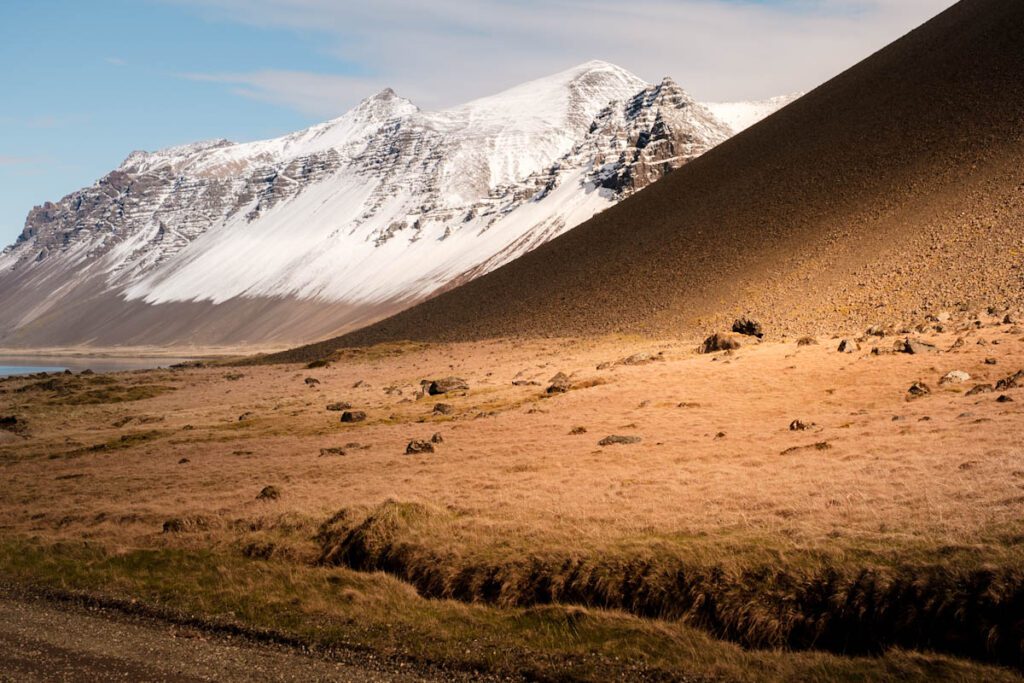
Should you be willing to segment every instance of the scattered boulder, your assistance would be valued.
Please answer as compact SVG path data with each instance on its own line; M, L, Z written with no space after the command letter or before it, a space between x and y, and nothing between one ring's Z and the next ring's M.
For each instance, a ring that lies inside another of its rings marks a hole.
M280 490L276 486L268 485L263 488L257 496L257 500L262 500L266 501L279 499L281 494Z
M343 456L347 454L346 449L339 447L328 447L326 448L321 448L319 452L320 457L331 456Z
M633 436L613 435L609 435L599 441L597 445L604 447L614 445L628 445L640 443L642 439L639 437Z
M1007 313L1002 320L1003 324L1010 325L1015 325L1021 322L1017 317L1017 316L1012 313Z
M340 420L343 423L352 423L365 421L368 415L363 411L346 411L342 413Z
M806 423L798 419L795 419L790 423L789 428L790 431L804 431L809 429L814 426L814 423Z
M995 400L999 403L1005 403L1014 402L1014 399L1004 394L1005 395L1001 395Z
M901 353L912 354L923 354L938 351L935 345L927 343L915 338L908 337L903 340L898 340L894 346L894 351Z
M184 458L179 459L178 464L187 464L191 462L189 458L185 457L182 457Z
M984 360L984 364L987 365L993 366L998 364L997 358L993 358L989 357Z
M568 376L561 372L560 372L551 378L549 386L546 391L547 394L565 393L571 389L572 383Z
M931 394L931 389L925 383L917 381L913 383L908 390L908 398L918 398Z
M764 336L763 328L760 322L744 317L742 317L734 321L731 330L735 333L746 336L752 336L762 340Z
M304 381L306 385L312 387L320 384L320 380L313 377L307 377Z
M414 439L408 443L405 451L406 455L413 454L434 453L434 444L429 441L418 439Z
M701 353L705 354L738 349L742 346L739 336L733 333L726 333L718 332L708 337L701 345L698 350Z
M847 338L841 340L837 350L841 353L852 353L859 351L860 347L857 341L851 338Z
M319 359L311 362L305 367L308 369L313 369L326 368L330 367L330 361L323 359Z
M813 337L805 336L798 339L796 343L798 347L802 347L814 345L818 345L818 341Z
M810 450L823 451L831 449L833 447L827 442L818 442L813 444L801 446L796 446L785 449L779 454L784 456L804 451Z
M646 352L640 352L627 357L621 360L620 363L628 366L643 365L663 359L661 354L657 354L657 355Z
M887 333L884 327L877 325L873 325L867 329L865 333L868 336L885 337Z
M432 434L430 441L434 444L439 444L444 442L444 438L440 432Z
M343 402L335 402L327 404L326 411L339 412L350 409L352 407L350 403L342 401Z
M571 429L569 433L571 435L581 435L587 433L587 428L583 426L576 426Z
M961 384L970 380L971 376L966 372L958 370L954 370L949 372L940 379L940 385L951 384Z
M253 419L256 415L252 412L246 412L238 417L238 422L247 421Z
M1019 370L1019 371L1003 379L999 380L995 386L996 390L1001 391L1019 388L1024 386L1024 370Z
M438 415L449 415L453 414L455 410L453 406L449 404L443 403L436 403L433 408L433 414Z
M427 391L431 395L445 394L456 391L464 391L469 389L468 383L463 379L456 377L449 377L431 381Z
M12 415L10 416L0 416L0 430L18 433L25 429L25 422L17 417Z
M512 381L512 386L540 386L540 382L532 380L522 379L517 379Z
M979 384L974 387L965 393L966 396L971 396L978 395L984 393L991 393L995 391L994 387L990 384Z

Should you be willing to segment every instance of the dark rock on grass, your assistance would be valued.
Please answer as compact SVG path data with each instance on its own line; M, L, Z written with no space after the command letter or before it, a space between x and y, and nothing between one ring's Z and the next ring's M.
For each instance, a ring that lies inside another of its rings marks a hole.
M304 381L306 385L311 387L321 384L320 380L312 377L307 377Z
M239 416L238 419L239 422L251 420L251 419L255 418L255 413L251 412L246 412Z
M339 412L350 409L352 407L350 403L341 401L343 402L335 402L326 405L326 411Z
M640 352L627 357L620 361L620 364L630 366L643 365L658 361L663 359L663 354L654 354L646 352Z
M365 421L368 415L363 411L344 411L341 416L340 421L344 423L352 423Z
M330 367L330 360L322 359L311 361L306 367L308 369L313 369L326 368Z
M790 431L804 431L810 429L815 423L806 423L798 419L791 421L789 428Z
M837 349L839 353L852 353L858 351L860 348L858 342L851 338L840 340L840 343Z
M934 345L914 338L907 338L897 341L894 346L894 351L901 353L912 354L917 355L927 353L936 352L938 348Z
M979 384L974 387L966 392L965 396L971 396L978 395L984 393L991 393L995 391L994 387L990 384Z
M412 454L417 454L432 453L435 451L434 444L427 440L415 439L408 443L405 452L407 455Z
M209 519L201 516L185 516L172 518L165 521L162 526L162 532L166 534L173 533L184 533L198 531L205 531L210 529L212 525Z
M455 412L455 408L451 404L441 403L437 403L433 408L432 413L436 415L450 415Z
M718 332L706 338L697 351L704 354L739 349L742 345L739 335L731 333L726 333Z
M582 426L578 426L572 428L569 433L571 435L581 435L587 433L587 428Z
M914 382L908 390L908 398L910 399L923 397L931 394L931 390L929 386L922 382Z
M342 456L346 455L345 449L340 447L329 447L327 448L321 448L319 453L320 457L331 456Z
M1004 394L1005 395L1001 395L995 400L999 403L1005 403L1014 402L1014 399Z
M814 338L809 336L805 336L798 339L796 343L798 347L802 347L814 345L818 345L818 341Z
M441 433L438 432L433 434L430 440L432 444L439 444L444 442L444 439Z
M276 500L280 498L281 492L276 486L268 485L263 488L257 496L257 500Z
M448 377L431 381L427 391L428 395L434 395L445 394L456 391L464 391L469 389L468 383L463 379L456 377Z
M746 336L752 336L762 340L764 336L763 328L760 322L744 317L742 317L734 321L732 328L732 332Z
M812 450L819 451L823 451L831 449L833 447L827 442L816 442L818 443L808 445L791 447L784 450L779 454L784 455L789 455L800 452Z
M999 380L995 386L996 391L1002 391L1010 389L1014 389L1024 387L1024 370L1020 370L1015 373L1006 377L1006 378Z
M639 437L633 436L609 435L599 441L597 445L604 447L614 445L628 445L640 443L642 439Z
M550 385L545 392L548 394L565 393L571 389L572 384L568 376L561 372L560 372L550 379Z

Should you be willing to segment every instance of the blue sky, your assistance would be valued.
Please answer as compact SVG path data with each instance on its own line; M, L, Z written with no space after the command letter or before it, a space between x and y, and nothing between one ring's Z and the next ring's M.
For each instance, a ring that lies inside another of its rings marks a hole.
M276 136L340 114L365 97L389 85L424 108L448 106L594 58L615 62L651 81L669 74L701 100L753 99L811 88L951 4L952 0L521 0L360 0L2 0L0 12L0 244L14 241L30 208L89 184L119 164L129 152L217 137L245 140Z

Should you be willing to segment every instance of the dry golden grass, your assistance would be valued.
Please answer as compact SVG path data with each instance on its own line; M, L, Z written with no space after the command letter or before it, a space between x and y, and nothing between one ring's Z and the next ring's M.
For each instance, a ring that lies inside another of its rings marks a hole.
M829 576L836 594L869 602L871 592L901 592L904 605L909 585L937 598L978 584L980 572L996 572L987 589L998 606L1015 605L1021 584L1014 571L1024 565L1024 445L1020 432L1022 401L997 403L998 393L964 395L976 383L992 383L1024 367L1022 336L986 317L982 329L923 336L947 350L960 335L967 343L954 352L882 355L836 353L837 339L799 348L794 341L748 346L730 355L696 355L696 342L612 338L428 346L352 354L325 367L281 366L222 367L117 375L111 388L159 385L172 391L128 403L59 403L45 391L18 391L32 380L0 381L0 416L12 414L27 422L27 436L1 433L0 536L43 544L85 540L111 552L141 549L202 549L305 567L324 563L362 570L386 570L412 583L423 594L516 607L554 600L625 609L642 615L677 618L747 644L872 650L868 634L842 644L829 640L846 623L800 613ZM467 378L471 389L457 395L417 398L421 380L451 375ZM325 405L340 400L368 413L367 421L344 425ZM445 439L433 454L405 456L406 442L438 433ZM572 375L574 390L546 396L547 380L558 371ZM661 359L639 366L615 362L638 351L663 352ZM614 434L642 437L636 445L598 447L599 439ZM939 377L956 368L974 376L964 385L939 385ZM1007 660L1009 650L989 651L948 646L953 652ZM906 388L921 379L933 394L908 402ZM722 601L712 616L698 603L711 594ZM281 491L277 500L256 499L267 484ZM451 416L432 413L438 401L455 406ZM795 419L814 425L804 432L789 430ZM319 455L324 448L341 448L345 455ZM861 571L874 572L866 590ZM891 349L892 336L876 342Z

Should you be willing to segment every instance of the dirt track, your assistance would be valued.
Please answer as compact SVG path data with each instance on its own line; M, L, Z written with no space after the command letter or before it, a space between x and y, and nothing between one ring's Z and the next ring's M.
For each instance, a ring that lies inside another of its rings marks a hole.
M119 614L105 610L51 604L37 600L24 600L4 595L0 597L0 681L168 681L181 682L204 681L355 681L379 682L432 680L417 674L390 671L368 657L363 664L332 662L282 647L255 643L243 639L209 634L197 630Z

